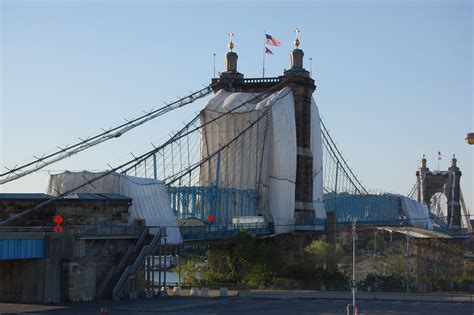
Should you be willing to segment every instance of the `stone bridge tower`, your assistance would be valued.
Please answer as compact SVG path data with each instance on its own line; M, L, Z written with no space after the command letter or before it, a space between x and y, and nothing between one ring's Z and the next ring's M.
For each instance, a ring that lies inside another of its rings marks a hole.
M443 192L447 199L447 221L449 228L455 230L461 228L461 214L460 191L460 178L462 174L460 170L457 166L457 160L454 155L451 161L451 165L447 171L430 171L427 165L426 157L423 155L420 166L416 173L418 186L417 197L417 201L430 207L431 198L436 193Z
M294 98L295 115L297 139L297 166L295 196L295 223L304 224L313 224L315 216L315 210L313 206L313 179L312 175L313 157L310 150L311 136L311 103L312 95L316 88L314 80L310 77L310 73L303 68L303 51L299 48L300 42L298 38L298 30L296 30L296 38L294 42L295 46L290 54L291 64L291 68L285 71L283 76L268 78L254 78L244 79L244 75L237 71L237 63L238 55L233 51L234 45L231 38L229 45L229 51L225 57L225 71L221 73L219 78L213 78L212 83L221 83L215 88L215 92L223 88L227 91L234 92L240 92L257 93L262 92L282 82L287 86L291 88Z

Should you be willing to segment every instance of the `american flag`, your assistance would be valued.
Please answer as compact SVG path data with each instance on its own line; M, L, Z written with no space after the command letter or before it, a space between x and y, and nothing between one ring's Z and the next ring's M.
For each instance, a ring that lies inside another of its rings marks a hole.
M266 43L270 45L277 46L281 46L281 42L280 42L272 36L268 34L265 34L266 38Z
M265 48L265 52L266 54L270 54L273 55L273 52L269 49L266 47Z

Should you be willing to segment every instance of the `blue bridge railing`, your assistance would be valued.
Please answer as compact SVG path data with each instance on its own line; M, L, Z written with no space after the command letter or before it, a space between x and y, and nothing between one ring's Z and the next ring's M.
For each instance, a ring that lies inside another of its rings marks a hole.
M397 196L385 195L374 195L342 194L329 193L324 196L325 211L334 211L336 214L336 219L338 223L349 223L355 218L358 224L383 225L401 225L406 224L406 218L403 217L400 211L401 207L400 200Z
M181 234L184 240L204 240L230 237L234 237L240 233L240 231L244 230L251 234L255 236L260 235L266 235L271 233L267 223L249 223L247 224L240 224L218 225L184 226L180 227Z

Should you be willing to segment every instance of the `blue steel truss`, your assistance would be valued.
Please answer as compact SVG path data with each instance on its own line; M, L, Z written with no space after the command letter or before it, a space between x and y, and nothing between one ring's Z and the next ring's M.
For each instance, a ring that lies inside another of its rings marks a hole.
M208 186L203 187L195 186L189 187L168 187L168 193L170 197L171 205L177 219L190 219L195 218L203 221L207 221L209 216L213 215L215 224L223 225L232 224L232 218L242 216L254 216L258 214L257 194L256 190L247 190Z
M389 195L371 195L341 194L329 193L324 195L326 211L334 211L336 214L336 221L339 223L350 223L354 217L358 224L381 225L389 226L390 225L403 225L407 223L406 219L401 212L401 202L399 196Z

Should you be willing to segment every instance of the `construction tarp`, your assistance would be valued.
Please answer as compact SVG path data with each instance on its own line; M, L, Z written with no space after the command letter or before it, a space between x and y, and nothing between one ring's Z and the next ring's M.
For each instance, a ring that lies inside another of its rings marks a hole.
M155 227L165 227L167 232L167 242L171 244L180 244L182 240L177 221L172 210L166 188L163 182L153 179L141 178L115 173L111 173L73 192L92 193L117 193L132 198L132 206L129 208L130 218L144 220L146 226ZM106 174L102 172L90 172L86 171L78 172L71 172L67 171L62 173L50 175L47 187L45 193L56 196L70 190L87 182L94 178ZM158 229L150 228L151 233L158 233Z
M412 226L421 228L429 230L433 230L433 224L428 211L428 207L414 200L404 196L400 196L401 200L401 204L402 210L409 222Z
M313 171L312 175L313 181L313 206L315 211L315 215L316 219L326 219L326 212L324 206L324 197L323 184L323 157L321 129L320 118L318 107L313 97L312 99L311 104L311 145L310 149L313 157Z
M210 162L202 166L200 170L200 185L214 185L217 179L220 187L243 189L256 189L259 197L259 208L268 221L273 223L277 234L292 232L294 228L295 191L297 159L296 130L293 94L289 88L285 88L258 102L248 102L258 95L254 93L233 93L221 90L209 101L201 112L201 124L206 124L202 131L201 144L201 159L204 159L217 151L232 140L239 136L234 147L221 151L219 177L216 173L217 169L216 162ZM322 148L320 124L317 106L313 100L311 106L311 130L312 136L311 149L314 158L313 167L313 203L317 218L326 218L323 204L322 175ZM268 116L255 123L251 131L238 135L263 115L269 109Z

